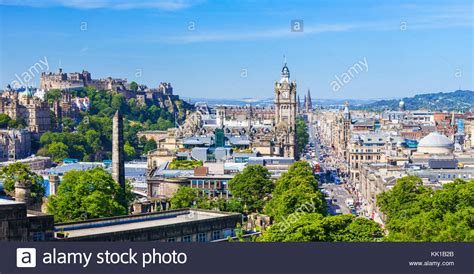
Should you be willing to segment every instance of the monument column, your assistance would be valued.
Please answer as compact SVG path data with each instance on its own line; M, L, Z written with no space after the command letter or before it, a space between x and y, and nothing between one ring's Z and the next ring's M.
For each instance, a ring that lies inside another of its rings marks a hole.
M122 189L125 190L125 182L124 159L124 151L123 128L123 118L119 111L117 111L114 116L113 119L112 145L112 176L115 181L118 182Z

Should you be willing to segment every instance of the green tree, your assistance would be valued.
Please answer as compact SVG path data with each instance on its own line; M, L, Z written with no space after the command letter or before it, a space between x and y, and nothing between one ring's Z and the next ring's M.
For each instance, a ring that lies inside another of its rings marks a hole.
M204 165L202 161L192 160L176 160L176 159L169 163L168 168L169 169L188 170L193 169L199 166L200 166Z
M308 143L309 139L308 128L304 120L300 117L298 117L296 121L296 127L297 147L297 151L300 152L301 152Z
M74 120L68 117L66 117L62 119L62 125L63 129L61 129L65 132L69 132L73 131L76 124Z
M126 160L128 161L132 160L136 158L136 152L134 147L132 146L127 142L126 142L124 146L124 151Z
M275 189L272 193L272 198L267 204L265 208L265 213L273 218L277 221L281 221L289 215L295 212L314 212L326 215L326 205L324 197L318 188L318 183L315 178L310 164L304 161L298 161L293 164L286 173L285 173L277 180Z
M0 114L0 128L7 128L11 120L11 119L7 114L1 113Z
M121 113L125 113L127 110L127 105L125 97L123 94L117 93L112 96L111 105L112 109L115 111L119 110Z
M148 140L147 140L144 146L143 150L143 154L147 154L148 152L156 149L157 147L156 141L154 139L150 139Z
M197 197L198 193L196 189L191 188L187 186L180 186L177 191L172 197L170 202L171 202L171 209L187 208L193 206L194 201L197 201Z
M101 139L101 134L95 130L94 129L90 129L85 132L85 138L87 142L87 143L92 151L98 151L103 149Z
M51 105L55 100L57 100L61 99L62 94L61 90L57 89L51 89L46 92L45 97L46 101Z
M130 90L135 91L139 90L138 89L138 84L134 81L133 80L130 84Z
M378 224L371 220L360 218L356 218L352 215L324 216L318 213L301 213L301 214L283 222L279 222L272 225L265 231L259 241L270 242L325 242L369 242L382 240L383 236L383 232Z
M18 118L16 119L11 119L8 123L8 127L11 128L18 128L16 129L25 128L27 126L26 121L22 118Z
M24 183L29 182L31 185L31 197L41 197L44 195L45 189L43 185L43 178L30 170L29 166L19 162L17 162L12 164L5 166L0 169L0 178L3 182L4 188L7 191L11 193L15 191L15 182L22 182Z
M53 142L47 146L48 154L52 159L52 160L56 162L60 162L66 158L70 157L69 156L69 152L68 154L69 147L63 143L61 142Z
M377 204L386 216L386 227L389 232L387 238L388 241L421 241L425 242L436 241L474 241L474 231L472 228L472 216L474 216L474 180L466 181L458 179L451 183L444 184L442 188L436 190L423 186L420 178L413 176L407 176L397 180L397 182L391 190L382 193L377 196Z
M127 214L128 210L127 204L132 199L131 188L128 184L124 192L118 183L114 181L110 173L101 168L95 168L84 171L73 170L64 174L58 189L58 193L49 197L49 201L47 207L48 212L53 214L56 222L68 222L96 218L109 217Z
M231 191L233 196L241 201L244 207L247 212L258 212L262 210L266 200L274 188L274 184L270 178L270 173L266 168L260 165L249 165L241 172L235 175L229 182L229 188Z

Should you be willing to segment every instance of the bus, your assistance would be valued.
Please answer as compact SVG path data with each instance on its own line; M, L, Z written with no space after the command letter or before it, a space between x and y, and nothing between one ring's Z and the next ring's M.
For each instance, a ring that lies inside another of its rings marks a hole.
M312 161L311 164L312 164L313 172L314 173L319 173L321 172L321 168L320 164L316 161Z

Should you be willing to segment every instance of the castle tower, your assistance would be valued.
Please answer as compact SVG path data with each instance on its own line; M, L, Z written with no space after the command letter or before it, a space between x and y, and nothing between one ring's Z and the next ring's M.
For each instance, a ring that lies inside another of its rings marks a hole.
M275 127L276 138L278 149L278 153L280 156L297 158L296 145L296 122L297 110L296 87L296 81L290 82L290 73L285 61L285 63L281 72L281 77L280 81L275 82Z
M125 181L124 158L124 151L123 128L123 118L121 114L117 111L114 116L113 119L112 145L112 176L115 181L118 182L122 189L125 189Z

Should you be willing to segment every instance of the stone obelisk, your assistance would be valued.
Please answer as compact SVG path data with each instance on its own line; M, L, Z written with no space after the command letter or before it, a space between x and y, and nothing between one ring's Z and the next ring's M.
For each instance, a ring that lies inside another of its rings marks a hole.
M125 180L124 157L124 150L123 127L123 117L118 110L113 117L112 146L112 176L115 181L119 183L119 184L124 191L125 188Z

